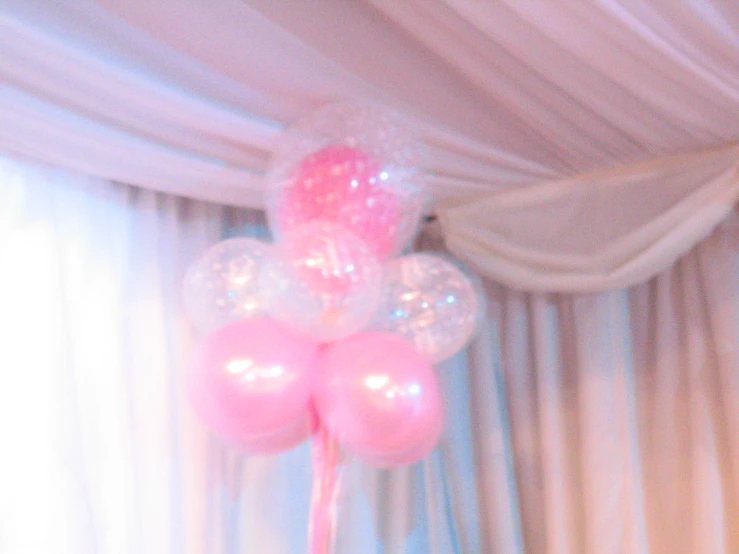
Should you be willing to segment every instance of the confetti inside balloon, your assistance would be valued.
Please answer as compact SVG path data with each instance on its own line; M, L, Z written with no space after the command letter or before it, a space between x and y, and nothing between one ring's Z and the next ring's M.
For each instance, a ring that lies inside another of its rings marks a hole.
M473 334L479 319L479 306L478 293L473 283L462 271L442 258L427 254L411 254L394 260L387 264L385 271L383 296L378 312L377 327L400 335L410 340L421 353L434 363L447 359L463 347Z
M229 322L263 313L263 305L259 295L258 278L261 264L270 247L261 241L250 238L234 238L217 243L191 265L184 278L183 293L186 310L191 321L200 332L206 333Z
M419 141L408 129L399 116L389 111L363 104L343 103L329 106L309 116L285 132L273 157L273 165L267 176L267 209L271 227L278 238L290 230L309 222L320 220L339 224L350 230L366 243L379 260L400 252L415 234L425 203Z
M294 229L277 244L265 262L260 278L261 294L269 314L293 329L320 342L334 341L360 330L370 322L375 312L381 291L382 271L376 258L364 243L351 233L336 225L319 221Z
M398 195L383 185L389 178L389 172L383 169L380 160L367 155L362 150L343 145L332 145L310 155L298 165L290 182L285 188L280 206L276 209L275 222L280 229L292 229L309 222L319 220L337 223L351 230L366 242L379 257L384 257L394 250L398 229L402 215L402 204Z

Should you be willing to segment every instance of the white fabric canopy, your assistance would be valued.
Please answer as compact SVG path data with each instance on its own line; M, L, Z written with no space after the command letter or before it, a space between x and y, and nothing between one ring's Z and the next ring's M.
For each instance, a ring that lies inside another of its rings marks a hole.
M0 148L88 173L151 188L243 206L261 206L260 178L273 142L286 122L327 101L338 98L366 98L402 108L405 104L394 100L376 87L356 77L241 2L97 2L78 0L61 4L39 1L4 1L0 15L0 77L4 86L0 100L3 125ZM519 182L551 173L546 168L416 117L432 152L432 181L442 194L454 193L457 188L483 189L488 181ZM439 74L427 74L429 85ZM455 91L443 95L447 101Z
M5 0L0 7L0 149L108 179L234 205L261 207L263 170L281 129L303 113L335 98L374 100L404 112L421 131L430 151L429 184L442 207L449 246L498 281L537 290L594 290L623 285L651 276L693 246L721 217L705 206L715 189L706 157L690 153L731 144L739 138L739 8L731 2L679 0L579 0L568 3L458 0L275 2L267 0L168 1L148 2L109 0ZM681 206L695 216L680 225L680 247L667 247L664 231L613 252L614 246L666 224L658 171L645 185L612 186L619 178L640 173L638 164L653 161L663 168L666 188L677 182L685 193ZM500 239L501 227L513 230L498 206L521 195L499 191L522 187L533 200L526 201L526 219L546 223L563 216L561 206L577 206L585 212L577 224L560 225L557 247L525 232L507 234L505 249ZM622 210L602 210L584 200L599 188L607 188L616 206L646 206L635 219ZM586 233L592 240L584 252L579 237ZM732 200L728 196L715 199L721 206ZM502 222L490 226L491 213Z

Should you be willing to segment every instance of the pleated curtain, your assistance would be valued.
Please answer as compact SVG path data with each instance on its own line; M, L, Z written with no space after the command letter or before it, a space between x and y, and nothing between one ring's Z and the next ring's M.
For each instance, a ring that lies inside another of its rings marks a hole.
M739 218L732 214L707 238L664 273L634 287L595 294L528 294L487 282L488 319L469 348L438 368L445 396L448 423L440 447L426 460L408 468L380 472L348 458L343 469L336 554L660 553L725 554L739 551L739 244ZM260 214L157 193L4 158L0 162L0 425L0 552L78 554L298 554L305 551L311 474L308 445L275 457L243 457L212 439L190 410L183 391L183 379L195 337L181 312L180 279L188 263L212 242L233 235L267 236Z

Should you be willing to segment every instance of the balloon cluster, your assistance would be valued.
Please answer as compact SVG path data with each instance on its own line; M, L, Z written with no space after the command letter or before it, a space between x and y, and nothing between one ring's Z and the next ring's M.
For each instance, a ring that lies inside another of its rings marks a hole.
M437 443L443 424L442 396L432 364L444 360L463 347L473 333L478 317L479 304L475 287L459 268L442 258L427 254L398 255L415 236L425 199L418 144L394 114L369 106L339 104L320 110L287 131L276 152L267 181L267 214L276 241L273 245L249 238L233 238L215 245L190 267L184 281L185 306L194 325L205 334L195 357L189 383L193 406L208 426L223 439L251 453L276 453L305 441L320 422L348 450L379 467L411 463L425 456Z

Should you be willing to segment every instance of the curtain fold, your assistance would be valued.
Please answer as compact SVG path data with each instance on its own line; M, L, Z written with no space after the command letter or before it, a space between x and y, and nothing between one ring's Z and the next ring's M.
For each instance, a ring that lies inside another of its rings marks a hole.
M449 250L478 269L484 276L517 289L540 292L591 292L622 288L640 283L663 271L705 237L730 213L739 196L739 148L734 144L698 153L673 157L480 196L474 199L450 202L437 208L444 238Z

